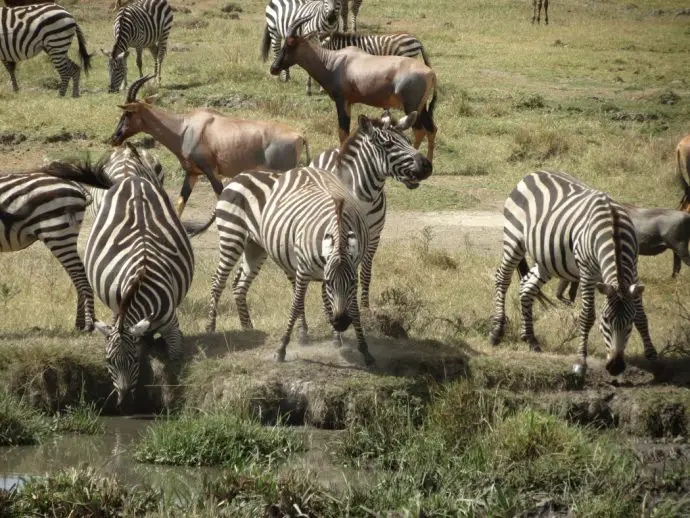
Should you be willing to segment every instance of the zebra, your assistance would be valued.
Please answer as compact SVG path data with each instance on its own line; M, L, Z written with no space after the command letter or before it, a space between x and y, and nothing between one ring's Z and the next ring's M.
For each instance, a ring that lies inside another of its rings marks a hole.
M0 175L0 252L11 252L25 249L37 241L43 242L60 263L68 274L77 291L77 307L75 328L91 332L94 328L94 303L93 292L85 274L84 266L77 250L77 242L86 207L91 203L91 196L77 182L84 183L101 188L107 188L106 179L91 175L86 177L82 171L62 162L56 162L31 172Z
M349 4L350 0L342 0L341 9L341 15L343 31L346 32L348 31L348 18ZM351 0L352 6L352 18L353 32L357 32L357 19L361 6L363 0Z
M167 43L173 20L172 10L166 0L137 0L118 8L114 24L114 35L115 41L111 52L101 51L108 59L109 82L108 93L118 92L122 86L127 87L127 60L129 53L128 49L133 47L136 51L136 63L141 77L143 76L142 59L143 48L148 48L154 59L154 73L160 87L162 63L167 51Z
M503 335L506 321L505 310L505 296L515 267L526 268L525 254L530 254L537 264L522 279L520 290L522 321L521 337L528 343L533 351L541 351L533 330L532 308L534 299L543 284L552 276L581 282L583 306L580 314L579 361L574 367L574 372L584 375L586 371L588 336L595 319L594 299L596 290L608 297L599 324L607 349L606 370L614 376L625 370L624 352L633 323L642 336L646 358L653 359L657 356L649 335L647 320L641 298L644 288L637 278L638 245L634 227L627 210L603 192L593 189L567 174L560 172L537 171L526 176L509 195L504 206L504 240L502 260L495 277L496 292L493 325L489 338L491 345L498 345Z
M281 51L282 40L290 34L292 26L298 21L308 19L301 27L299 34L307 34L324 32L329 33L337 30L339 13L341 8L341 0L270 0L265 10L266 21L262 43L262 55L264 63L268 56L269 47L273 48L274 60ZM287 82L290 78L289 69L281 72L281 79Z
M84 260L87 277L97 295L113 313L112 326L99 321L94 325L106 338L107 367L114 384L120 406L133 395L138 382L139 363L147 352L163 359L168 386L175 384L184 355L176 310L191 285L194 267L194 255L188 238L156 174L145 165L135 148L127 146L122 153L129 156L129 169L137 174L128 174L108 190L94 221L86 245ZM163 395L167 406L170 400L167 393ZM161 338L153 340L154 333L160 333Z
M73 37L76 32L80 61L87 76L91 65L83 33L72 16L61 6L54 4L40 4L20 7L0 7L0 58L9 74L14 93L19 90L15 74L17 62L32 58L42 51L47 53L60 78L59 96L65 95L71 77L73 85L73 97L79 97L80 67L68 58L68 51Z
M165 173L159 160L155 155L143 149L137 149L131 143L127 142L122 146L116 148L103 159L103 173L114 183L121 181L124 177L136 174L142 175L142 171L148 176L152 171L162 187L165 182ZM103 199L107 191L102 189L86 187L93 201L87 208L86 213L90 218L95 218L101 205ZM132 167L132 157L135 152L139 159L146 168Z
M538 25L540 22L540 16L542 8L542 0L532 0L533 8L532 24L536 21ZM548 6L549 0L543 0L543 4L545 19L545 24L548 25Z
M321 40L321 45L328 50L339 50L352 45L372 55L387 55L409 57L414 57L421 55L425 64L430 67L430 60L422 44L416 36L408 33L374 34L358 34L338 32L334 32ZM311 95L312 89L312 79L309 75L307 86L307 95Z
M296 320L304 314L304 300L309 281L322 281L322 295L323 307L335 332L343 332L352 324L356 332L358 348L368 366L374 363L363 333L357 301L357 269L368 247L368 228L358 202L335 176L313 167L299 167L283 173L256 170L243 172L228 183L221 194L216 207L220 245L220 259L212 285L207 330L212 333L216 328L217 305L231 271L242 255L241 265L232 284L234 296L242 329L253 328L246 301L247 292L268 255L284 270L293 286L293 299L287 328L277 352L277 361L285 361L286 351ZM195 236L210 226L209 222L190 233Z

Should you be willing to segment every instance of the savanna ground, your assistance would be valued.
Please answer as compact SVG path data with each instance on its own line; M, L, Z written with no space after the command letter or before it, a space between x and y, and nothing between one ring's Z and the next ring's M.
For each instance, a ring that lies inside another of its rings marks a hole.
M354 351L332 349L315 287L310 290L307 312L312 345L290 344L287 364L275 366L271 357L285 326L290 300L289 284L274 266L267 263L248 297L256 331L241 332L230 292L223 296L216 335L204 334L208 292L217 259L215 230L195 241L196 279L178 314L193 357L183 381L180 417L151 432L136 450L139 461L187 464L219 464L232 469L195 499L167 503L92 471L64 472L2 497L0 504L18 515L102 512L140 514L258 515L367 516L393 509L410 515L535 516L687 516L690 511L687 437L690 409L688 271L672 281L670 255L639 260L653 341L663 355L663 381L654 383L637 334L628 343L628 371L614 381L603 369L604 345L596 328L591 335L589 375L584 386L567 374L576 350L576 309L536 309L536 331L546 352L532 355L518 339L519 307L514 286L508 300L510 325L501 347L488 347L487 336L493 305L493 275L501 250L501 202L520 178L538 167L564 170L626 202L648 207L675 207L681 197L672 150L687 131L690 57L690 19L684 2L669 0L552 3L549 27L530 25L530 2L365 0L359 21L364 31L413 31L425 45L439 79L437 156L432 177L414 192L392 182L386 186L391 210L372 281L374 314L367 319L368 340L379 365L367 372ZM0 256L0 380L6 392L23 401L16 416L16 399L0 406L23 442L40 441L46 430L64 432L31 408L48 412L89 401L112 412L101 337L73 333L75 293L66 275L39 243L26 251ZM179 113L207 105L236 116L288 122L307 133L314 154L338 142L334 104L324 96L305 97L305 72L296 69L289 84L278 83L259 59L264 1L242 1L239 12L222 12L223 3L202 0L177 11L160 89L145 87L144 94L158 93L158 105ZM20 94L14 95L6 79L0 85L0 150L5 171L29 168L50 159L102 154L119 116L120 95L107 95L105 60L98 53L91 76L82 79L82 99L56 98L57 76L44 56L19 64ZM110 6L99 1L64 4L81 23L90 53L112 45ZM300 457L311 446L284 427L261 429L256 420L341 429L313 464ZM184 219L203 219L214 201L206 183L193 193ZM174 156L156 147L168 174L168 190L175 196L183 179ZM324 466L342 471L335 485L325 484ZM378 115L377 110L357 106L356 114ZM130 57L130 81L135 76L134 58ZM101 304L96 315L109 318Z

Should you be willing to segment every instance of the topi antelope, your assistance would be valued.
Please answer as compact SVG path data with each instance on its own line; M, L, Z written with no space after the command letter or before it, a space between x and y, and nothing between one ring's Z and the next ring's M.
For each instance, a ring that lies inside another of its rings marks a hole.
M146 97L142 101L135 98L142 85L155 76L149 75L135 81L128 90L125 103L119 107L124 111L110 142L117 147L130 137L140 132L148 133L177 157L186 174L177 205L177 215L181 215L199 176L203 174L208 178L218 197L224 188L219 178L232 178L244 170L261 167L283 172L296 167L303 147L305 147L307 163L311 160L307 139L299 132L285 125L267 121L236 119L208 109L198 109L189 114L179 115L163 111L152 104L154 97Z
M434 142L437 129L433 121L433 112L436 101L436 76L431 68L412 58L396 56L374 56L353 47L349 47L336 51L327 50L310 41L308 37L297 36L299 29L306 20L301 19L294 24L270 70L272 75L276 75L296 64L305 69L323 88L335 102L338 114L340 143L344 142L350 132L351 105L359 103L382 108L401 108L408 114L417 110L419 115L413 126L415 134L414 147L418 148L426 134L428 144L427 159L433 161ZM433 88L433 95L428 105L426 104Z
M690 179L690 134L681 139L676 148L677 172L680 181L683 187L684 192L681 200L679 210L690 213L690 186L688 182ZM688 180L685 179L684 172L688 175Z

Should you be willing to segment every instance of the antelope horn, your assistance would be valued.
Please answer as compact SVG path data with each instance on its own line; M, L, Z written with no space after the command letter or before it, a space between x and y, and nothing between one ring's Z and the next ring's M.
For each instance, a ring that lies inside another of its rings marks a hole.
M133 82L128 90L126 100L125 102L128 103L134 102L136 100L136 96L140 88L147 82L155 77L154 75L149 75L142 77Z
M293 23L290 27L288 34L293 37L298 35L297 32L311 17L312 16L305 16L301 18L300 18Z

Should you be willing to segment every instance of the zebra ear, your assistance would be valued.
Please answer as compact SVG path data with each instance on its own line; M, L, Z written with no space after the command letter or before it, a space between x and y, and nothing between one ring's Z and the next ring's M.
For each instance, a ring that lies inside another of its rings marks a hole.
M334 242L332 234L326 234L322 242L321 251L321 255L326 259L328 259L332 253L334 248Z
M134 336L139 337L143 335L150 328L151 324L150 318L146 318L129 328L129 333Z
M107 337L111 334L112 330L112 327L104 323L99 321L95 321L94 323L94 327L101 333L105 336Z
M607 296L611 296L614 295L616 290L615 287L605 283L600 282L596 284L597 290L602 294Z
M359 253L359 243L353 231L349 231L347 237L347 252L350 257L354 259L358 257Z
M365 115L361 114L358 119L358 124L360 129L362 130L364 134L370 137L374 135L374 127L370 120Z
M629 292L631 296L635 298L641 296L644 291L645 286L641 283L635 283L637 284L632 284L629 289Z
M417 111L413 111L398 121L397 125L394 127L399 131L404 131L408 129L415 123L417 119L418 113Z

